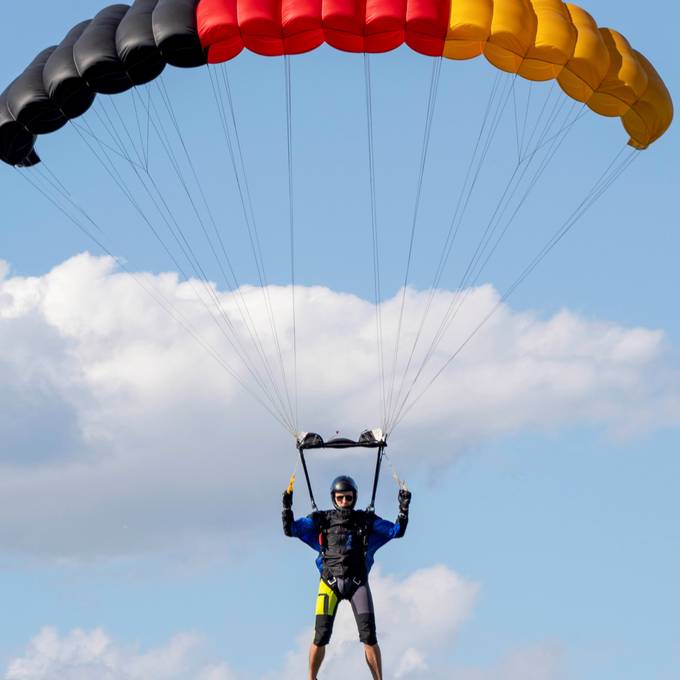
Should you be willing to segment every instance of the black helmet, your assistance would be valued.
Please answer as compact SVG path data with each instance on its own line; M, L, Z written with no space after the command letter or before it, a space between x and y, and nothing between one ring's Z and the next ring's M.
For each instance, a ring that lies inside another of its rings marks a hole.
M333 504L336 509L341 509L337 504L335 498L335 493L352 491L354 494L354 499L349 508L353 509L356 505L358 493L358 488L356 483L350 476L342 475L335 478L332 483L330 491L331 497Z

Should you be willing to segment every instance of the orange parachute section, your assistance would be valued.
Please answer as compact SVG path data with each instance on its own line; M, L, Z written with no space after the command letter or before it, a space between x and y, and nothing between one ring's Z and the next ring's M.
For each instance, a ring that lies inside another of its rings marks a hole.
M307 52L325 43L341 50L352 52L386 52L405 44L415 51L429 56L460 60L483 56L495 67L533 81L556 80L566 94L603 116L619 117L630 137L629 145L643 150L665 133L673 118L672 100L664 83L650 62L630 45L624 36L611 29L598 27L594 19L581 7L558 0L199 0L197 7L197 26L200 39L210 63L225 62L245 48L262 55L272 56Z

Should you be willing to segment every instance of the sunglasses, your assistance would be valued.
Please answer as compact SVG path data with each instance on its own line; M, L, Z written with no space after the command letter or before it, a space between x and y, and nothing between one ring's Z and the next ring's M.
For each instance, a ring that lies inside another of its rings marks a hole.
M351 494L336 494L335 496L335 500L338 501L346 501L351 502L354 498L353 494L349 493Z

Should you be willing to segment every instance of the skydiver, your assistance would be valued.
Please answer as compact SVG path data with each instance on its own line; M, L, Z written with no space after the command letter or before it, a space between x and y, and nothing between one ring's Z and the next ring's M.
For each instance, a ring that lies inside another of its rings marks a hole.
M330 494L334 509L314 512L309 516L295 520L292 509L293 497L292 483L283 494L283 530L286 536L298 538L318 552L316 563L321 575L316 604L315 635L309 651L309 680L317 680L317 674L325 656L325 648L330 639L339 601L346 600L350 601L367 662L374 680L382 680L381 652L377 640L373 601L367 577L373 564L375 552L393 538L402 538L407 527L411 492L403 487L398 493L399 513L395 523L382 519L372 512L355 510L358 494L357 485L351 477L343 475L336 478L331 485Z

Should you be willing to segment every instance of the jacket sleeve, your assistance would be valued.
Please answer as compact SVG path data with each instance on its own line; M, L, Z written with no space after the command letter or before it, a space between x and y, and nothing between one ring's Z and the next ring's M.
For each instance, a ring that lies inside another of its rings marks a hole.
M287 536L298 538L317 552L320 550L319 535L320 530L319 527L318 513L312 513L311 515L295 520L293 514L292 510L284 510L282 514L284 517L284 532Z
M396 531L394 538L399 538L403 537L406 531L409 519L408 515L408 511L404 512L400 511L395 523Z
M375 516L370 535L375 537L377 542L378 542L382 545L390 540L394 538L399 538L404 535L405 527L400 523L400 519L399 517L395 523L377 516Z
M292 508L286 508L284 507L282 511L282 519L283 531L285 535L291 537L292 535L292 526L294 522L294 516Z

